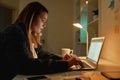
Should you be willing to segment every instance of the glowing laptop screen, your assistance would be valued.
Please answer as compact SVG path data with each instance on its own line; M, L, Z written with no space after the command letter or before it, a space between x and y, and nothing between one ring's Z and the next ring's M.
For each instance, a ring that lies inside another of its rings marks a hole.
M94 61L97 62L99 58L102 47L104 39L104 37L100 37L102 38L93 38L91 41L90 47L89 50L88 57L89 59Z

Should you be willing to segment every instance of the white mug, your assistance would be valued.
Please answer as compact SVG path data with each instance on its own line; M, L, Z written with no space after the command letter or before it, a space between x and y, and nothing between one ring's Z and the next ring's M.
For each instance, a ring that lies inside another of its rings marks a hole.
M61 49L62 51L62 57L63 57L67 54L72 54L73 52L74 51L68 48L63 48Z

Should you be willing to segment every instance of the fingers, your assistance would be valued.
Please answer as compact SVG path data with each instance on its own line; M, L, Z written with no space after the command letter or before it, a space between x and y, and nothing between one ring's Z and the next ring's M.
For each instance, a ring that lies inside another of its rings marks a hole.
M67 54L63 57L63 60L69 60L67 59L71 58L71 56Z
M76 58L76 55L70 54L65 54L65 57L64 55L63 60L68 60L68 59L73 57Z
M82 67L84 67L82 62L80 58L77 57L76 59L76 63Z
M69 64L69 66L76 65L81 65L79 66L84 67L82 61L81 62L80 57L79 59L76 55L72 54L66 54L63 58L63 60L67 60Z
M82 61L77 57L73 57L73 56L69 58L68 61L70 66L77 65L81 65L79 66L84 67Z
M67 60L70 68L72 66L75 65L76 61L76 58L72 57Z
M82 67L84 67L82 61L78 61L76 62L78 66L79 65Z

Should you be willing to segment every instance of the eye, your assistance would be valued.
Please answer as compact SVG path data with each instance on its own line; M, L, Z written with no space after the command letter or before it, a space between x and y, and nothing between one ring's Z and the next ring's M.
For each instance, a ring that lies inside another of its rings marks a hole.
M46 19L42 19L42 22L46 23L47 22Z
M41 18L39 19L44 23L48 22L47 21L47 19Z

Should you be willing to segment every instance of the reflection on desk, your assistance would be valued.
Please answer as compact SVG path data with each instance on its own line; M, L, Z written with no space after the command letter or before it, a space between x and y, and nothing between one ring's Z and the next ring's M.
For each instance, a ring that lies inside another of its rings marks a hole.
M101 73L97 71L71 71L71 72L57 73L58 74L44 75L48 78L46 79L36 79L39 80L110 80L101 75ZM20 76L15 76L17 77L12 80L29 80L26 78L34 77L32 76L26 76L18 75ZM39 76L41 75L36 75L36 77Z
M62 76L62 77L60 76L59 78L57 76L55 77L53 76L53 77L51 77L51 80L110 80L104 77L104 76L102 76L100 72L97 71L82 71L82 72L80 72L79 74L76 75L70 75L68 74L68 76ZM61 77L61 78L60 77Z

